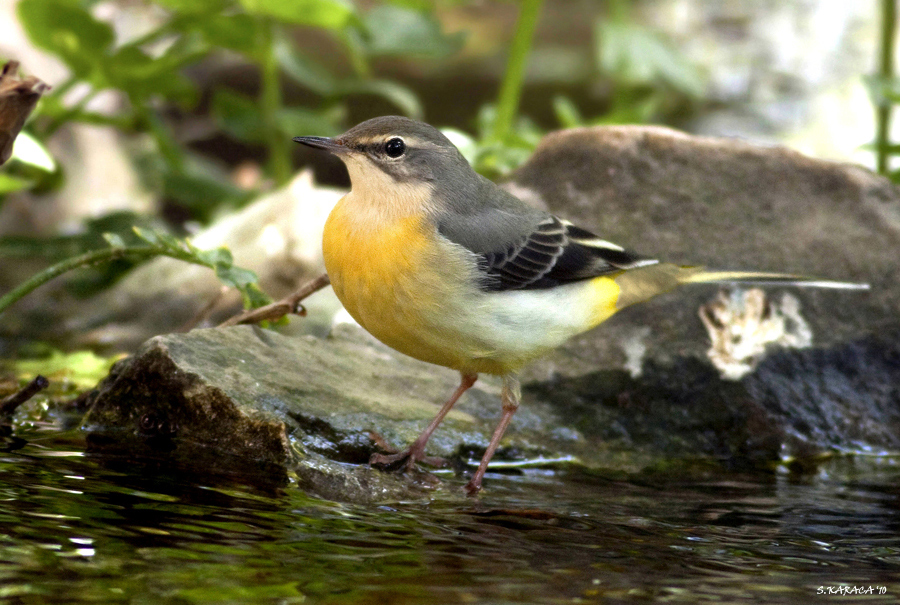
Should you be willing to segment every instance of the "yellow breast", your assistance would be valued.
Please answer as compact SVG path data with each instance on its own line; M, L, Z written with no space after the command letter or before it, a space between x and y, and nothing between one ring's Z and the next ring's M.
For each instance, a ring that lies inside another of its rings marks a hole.
M400 352L425 361L460 369L461 358L443 338L453 336L437 334L432 318L441 316L442 299L453 296L454 285L460 282L467 269L444 254L437 255L434 228L423 216L388 217L370 214L348 195L335 206L326 223L323 236L323 251L326 268L336 294L352 317L378 339Z

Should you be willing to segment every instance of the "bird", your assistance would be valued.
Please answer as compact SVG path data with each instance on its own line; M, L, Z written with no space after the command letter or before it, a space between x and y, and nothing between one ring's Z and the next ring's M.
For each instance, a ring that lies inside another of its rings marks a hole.
M461 382L433 419L407 449L393 454L374 453L369 462L375 467L411 469L426 458L426 443L453 406L483 373L502 377L500 418L479 465L464 489L470 496L480 491L488 465L519 405L521 392L518 374L527 363L555 349L571 337L594 328L624 308L685 285L718 282L751 282L854 289L860 285L779 273L748 271L715 271L696 266L682 266L639 255L551 213L529 205L475 171L453 143L441 131L425 123L396 115L366 120L337 137L299 136L292 141L336 155L346 166L352 186L331 211L323 228L323 262L334 291L348 313L369 333L392 348L414 358L458 371Z

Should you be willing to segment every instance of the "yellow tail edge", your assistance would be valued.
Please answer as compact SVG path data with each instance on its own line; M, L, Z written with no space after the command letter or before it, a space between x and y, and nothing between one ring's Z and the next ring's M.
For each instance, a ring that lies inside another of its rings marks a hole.
M869 290L870 284L829 280L801 275L769 272L747 271L713 271L695 266L682 266L666 263L659 263L621 272L614 280L620 290L616 305L617 310L649 299L683 285L708 283L817 288L825 288L845 290Z
M867 283L848 282L824 279L801 275L766 272L744 271L712 271L699 268L683 267L679 275L679 282L683 284L704 283L724 283L747 284L763 286L782 286L816 288L848 290L869 290L871 286Z

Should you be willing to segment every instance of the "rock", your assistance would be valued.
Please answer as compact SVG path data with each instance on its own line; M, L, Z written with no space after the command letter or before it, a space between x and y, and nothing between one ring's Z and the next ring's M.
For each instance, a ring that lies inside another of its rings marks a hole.
M422 490L422 483L367 467L378 438L402 448L413 440L457 384L458 376L450 370L435 371L434 367L402 356L373 341L358 328L348 327L350 335L324 339L308 336L291 338L255 327L241 327L201 330L152 338L126 361L119 363L92 396L86 424L90 452L160 461L207 474L238 475L252 481L278 484L293 476L307 491L331 498L353 501L407 497ZM478 385L471 396L448 416L429 447L433 455L462 458L470 449L484 449L500 411L498 383L488 379ZM548 433L545 419L527 410L510 447L533 454L547 452Z
M647 453L670 464L696 456L715 460L729 468L744 470L770 468L784 462L801 467L812 467L830 453L880 453L900 450L900 330L896 330L825 349L782 350L768 356L753 373L738 381L722 380L713 367L701 358L682 357L673 363L648 362L639 380L617 370L599 370L577 377L527 384L525 399L548 403L589 442L602 443L608 447Z
M662 127L623 126L574 129L548 134L528 162L505 185L517 195L637 252L667 261L723 269L777 271L871 284L870 292L789 289L799 304L797 312L810 328L813 346L830 346L896 325L900 301L900 268L892 251L900 250L900 192L890 181L858 166L812 159L783 148L757 147L736 140L695 137ZM622 311L598 329L577 338L534 367L530 376L544 378L558 373L574 377L601 368L639 366L649 360L669 361L686 356L706 357L709 339L698 316L700 308L716 298L717 286L693 286ZM784 288L767 288L770 299L780 300Z
M420 497L441 484L427 473L397 474L371 469L366 462L382 441L400 447L412 442L456 384L456 374L395 353L352 326L341 328L332 338L288 337L258 328L243 326L155 337L143 345L133 357L118 364L90 398L86 421L88 451L108 458L149 461L205 477L227 476L255 484L280 486L290 481L311 494L340 501L371 502ZM674 368L649 364L640 380L611 369L557 382L526 384L524 399L491 469L565 462L596 472L630 474L710 463L743 470L769 468L783 461L786 445L791 447L797 465L810 464L824 452L867 449L877 451L900 447L898 388L894 385L855 400L856 375L875 353L882 357L877 371L884 386L900 384L900 339L894 334L826 351L812 349L769 357L756 373L739 382L720 381L711 366L699 359L682 359ZM499 384L488 376L466 394L432 438L428 454L449 458L457 471L480 458L499 414ZM790 381L798 374L809 389L798 395ZM444 495L461 496L461 477L453 487Z

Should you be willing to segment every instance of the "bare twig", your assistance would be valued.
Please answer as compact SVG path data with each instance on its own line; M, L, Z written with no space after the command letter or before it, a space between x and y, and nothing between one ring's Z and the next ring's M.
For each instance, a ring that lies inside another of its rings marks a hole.
M19 391L7 397L0 402L0 421L10 418L17 408L49 385L49 381L43 375L39 375Z
M268 320L270 321L277 320L286 315L291 314L306 316L306 310L300 303L305 298L329 285L330 281L327 273L323 274L305 284L295 292L280 300L268 305L259 308L246 311L232 317L219 325L221 327L255 323Z
M9 61L0 72L0 165L6 162L12 154L13 143L41 95L50 88L47 84L32 76L21 79L17 76L18 62Z

